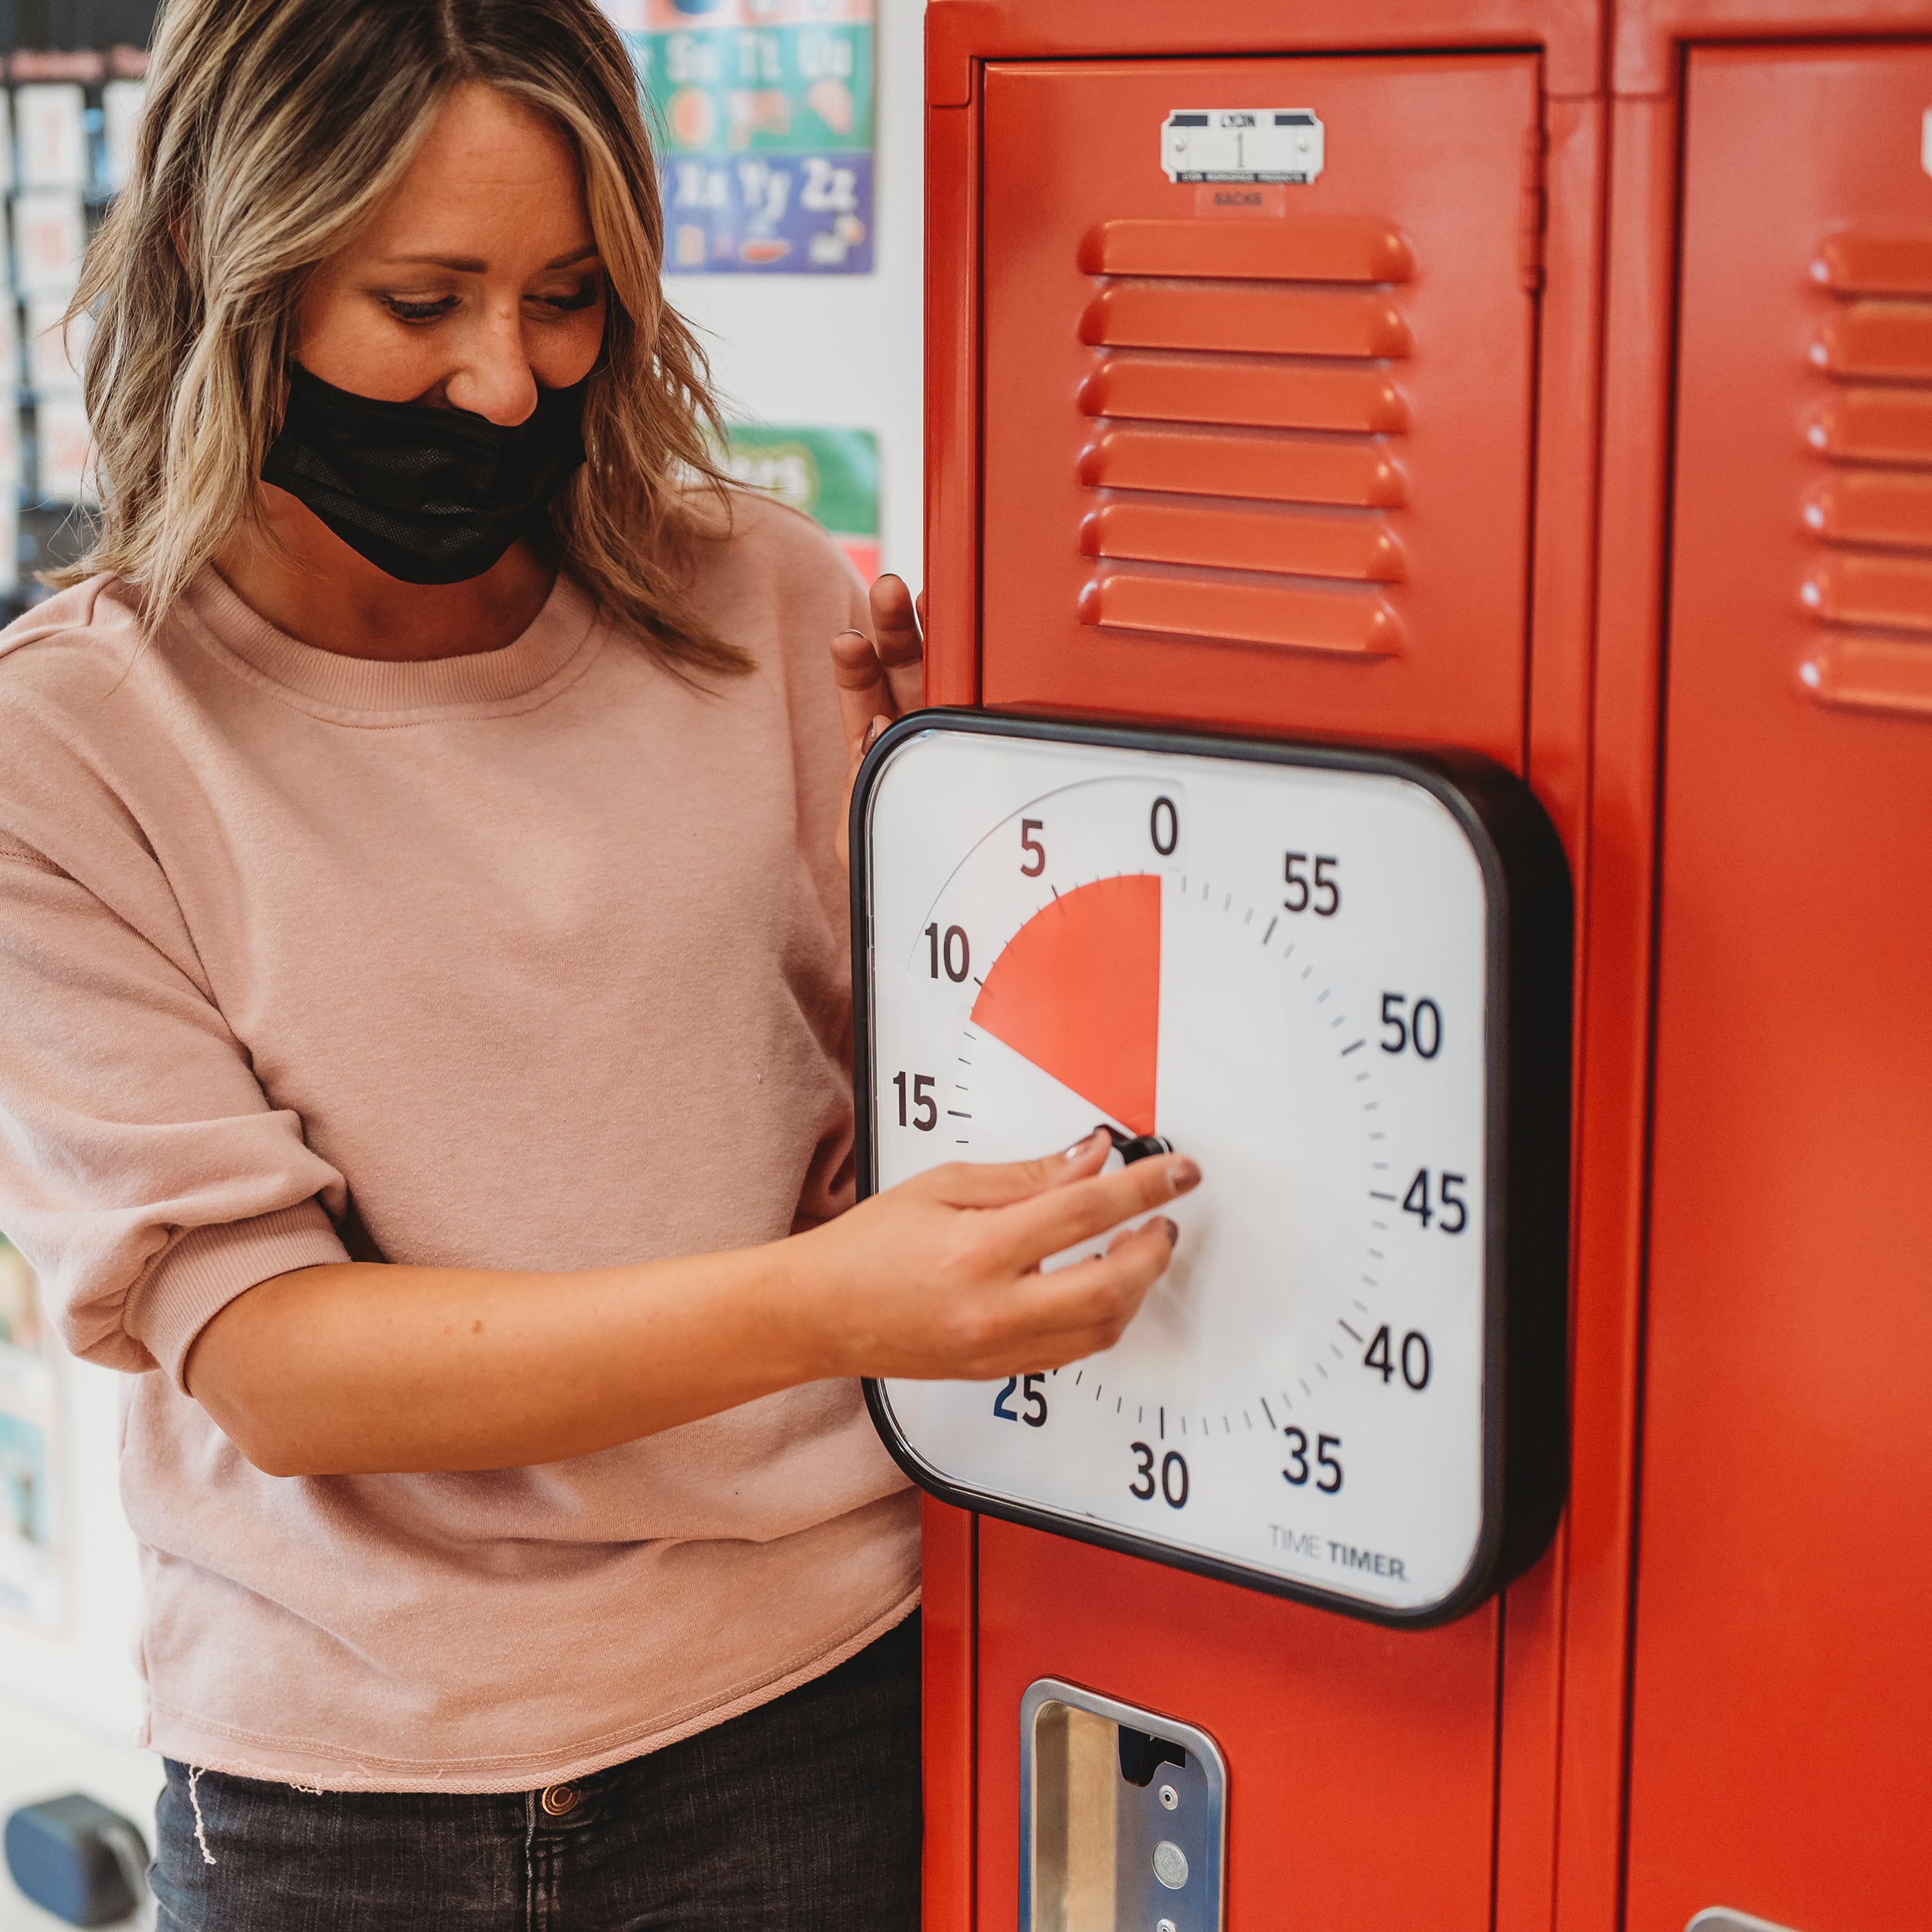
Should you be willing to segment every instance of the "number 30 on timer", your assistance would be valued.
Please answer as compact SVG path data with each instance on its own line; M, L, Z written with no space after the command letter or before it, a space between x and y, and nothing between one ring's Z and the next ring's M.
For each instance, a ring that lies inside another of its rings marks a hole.
M1570 902L1561 847L1526 786L1485 762L1191 736L937 711L903 719L868 755L853 794L852 837L861 1186L872 1192L944 1161L1022 1159L1107 1127L1124 1159L1168 1145L1199 1159L1205 1183L1171 1210L1182 1230L1172 1266L1115 1349L1056 1369L971 1384L894 1380L867 1385L875 1422L903 1468L951 1502L1391 1624L1429 1624L1464 1613L1534 1559L1551 1532L1563 1494Z

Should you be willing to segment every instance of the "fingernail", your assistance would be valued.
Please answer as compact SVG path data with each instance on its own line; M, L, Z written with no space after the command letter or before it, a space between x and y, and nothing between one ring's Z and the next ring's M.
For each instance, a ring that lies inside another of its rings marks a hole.
M1167 1233L1170 1250L1178 1243L1179 1230L1177 1223L1169 1217L1162 1217L1162 1224Z
M1097 1141L1107 1131L1103 1128L1099 1128L1083 1139L1065 1150L1062 1158L1070 1162L1093 1149Z
M1169 1171L1170 1182L1176 1195L1189 1192L1199 1184L1201 1178L1200 1169L1192 1158L1182 1155L1171 1162Z
M890 720L882 716L875 717L868 728L863 743L863 749L869 751L887 728Z

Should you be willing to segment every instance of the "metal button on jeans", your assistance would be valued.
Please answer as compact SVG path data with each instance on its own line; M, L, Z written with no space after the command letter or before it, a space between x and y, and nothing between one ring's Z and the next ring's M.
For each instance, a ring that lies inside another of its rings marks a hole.
M580 1792L577 1786L566 1782L546 1787L541 1794L541 1804L545 1813L553 1817L561 1817L572 1811L580 1801Z

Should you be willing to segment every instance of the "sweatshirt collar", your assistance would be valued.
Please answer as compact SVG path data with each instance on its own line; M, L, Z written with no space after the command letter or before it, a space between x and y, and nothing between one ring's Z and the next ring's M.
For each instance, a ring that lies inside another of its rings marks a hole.
M315 648L280 631L253 611L209 564L193 578L182 600L202 642L253 682L269 685L306 711L347 723L393 723L405 719L524 710L553 695L586 668L602 632L594 600L562 573L531 624L514 641L498 649L421 661L396 662L361 658Z

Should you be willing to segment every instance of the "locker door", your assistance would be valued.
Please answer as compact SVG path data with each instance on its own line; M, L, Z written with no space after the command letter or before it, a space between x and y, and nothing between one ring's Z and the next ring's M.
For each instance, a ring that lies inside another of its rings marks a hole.
M1539 65L1527 54L992 65L985 87L983 687L986 700L1458 743L1520 767L1524 703L1534 264L1525 257L1526 219L1538 212ZM1313 182L1233 191L1164 172L1163 125L1172 112L1304 111L1320 122L1324 165Z
M1932 1898L1932 44L1696 52L1689 69L1673 579L1670 596L1651 1236L1635 1644L1628 1923L1673 1930L1716 1903L1813 1932L1924 1923Z
M1050 1675L1199 1726L1215 1738L1228 1764L1226 1886L1232 1932L1486 1932L1490 1924L1500 1617L1494 1602L1457 1622L1423 1632L1384 1629L985 1517L978 1528L978 1932L1013 1932L1019 1874L1019 1711L1027 1685Z

